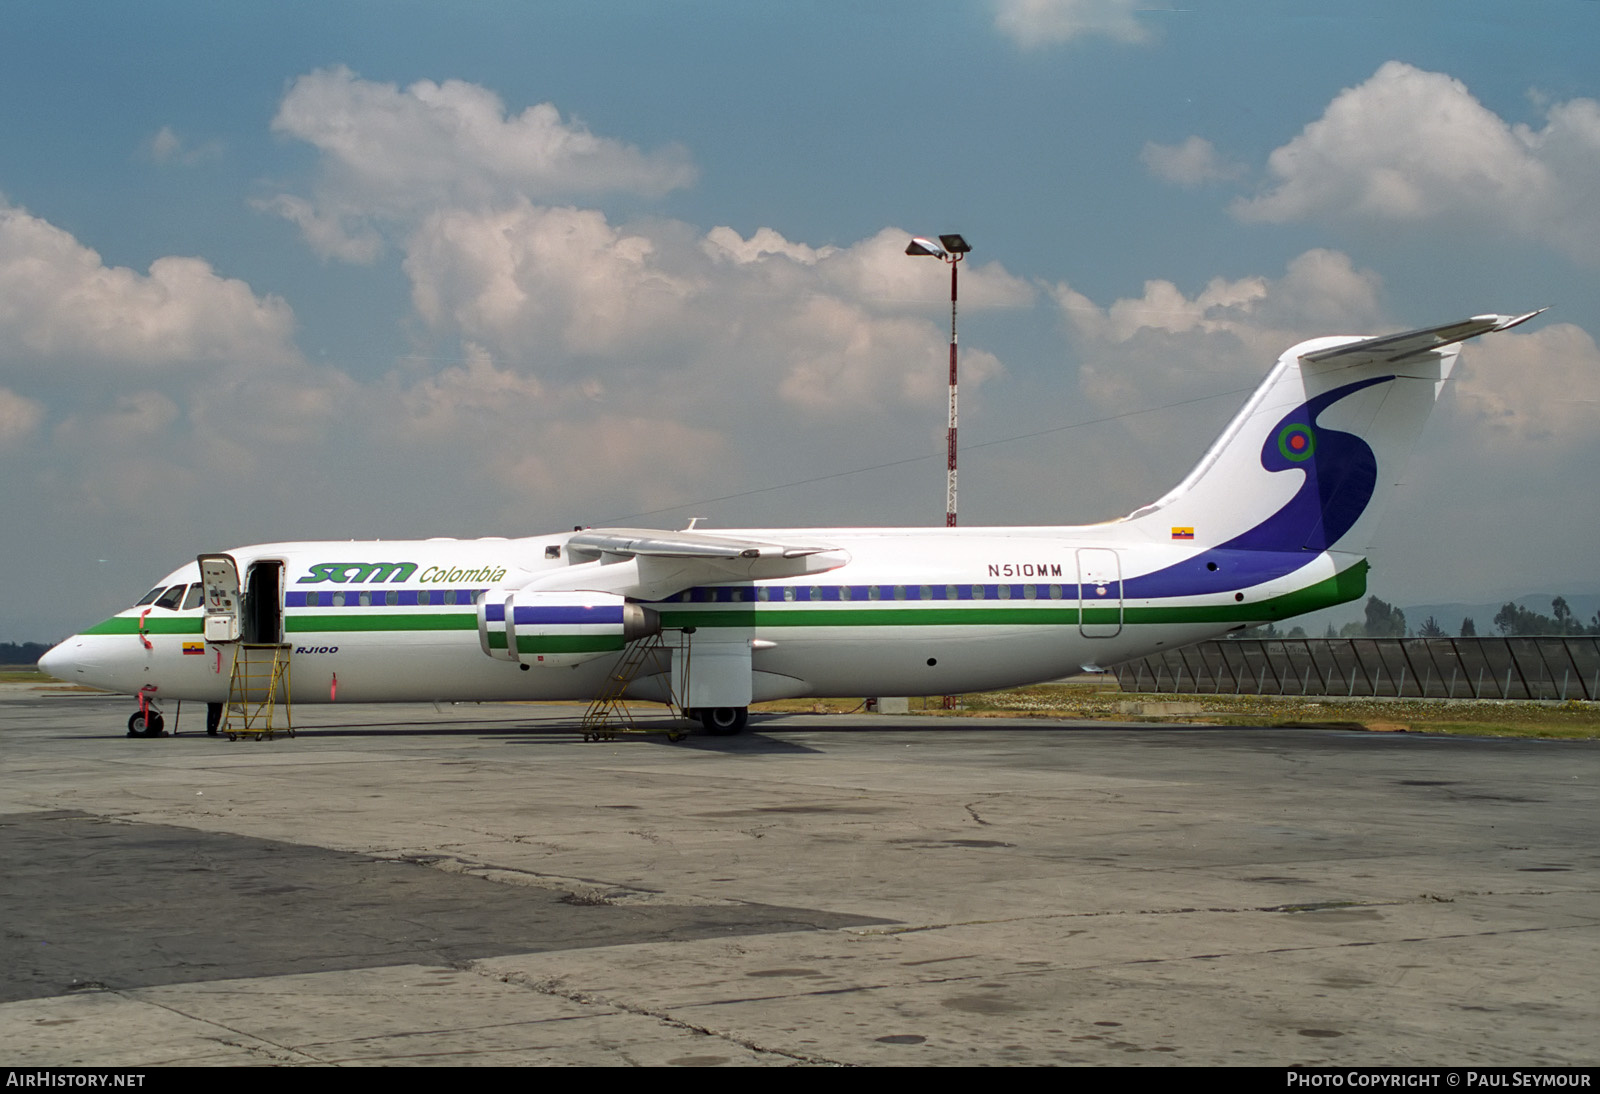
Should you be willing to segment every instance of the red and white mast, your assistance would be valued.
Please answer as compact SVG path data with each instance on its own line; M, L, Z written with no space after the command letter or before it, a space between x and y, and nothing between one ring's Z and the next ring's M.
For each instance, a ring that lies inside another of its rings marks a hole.
M922 237L914 238L905 250L908 255L937 257L949 264L951 277L951 327L949 351L946 517L946 527L957 527L958 342L957 330L958 267L970 247L960 234L940 235L938 243Z

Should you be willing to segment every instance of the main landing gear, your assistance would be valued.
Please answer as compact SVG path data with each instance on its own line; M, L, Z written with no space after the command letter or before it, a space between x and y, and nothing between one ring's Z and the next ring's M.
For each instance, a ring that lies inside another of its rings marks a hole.
M749 712L746 706L736 708L699 708L694 713L708 734L720 736L735 735L744 730L748 722Z

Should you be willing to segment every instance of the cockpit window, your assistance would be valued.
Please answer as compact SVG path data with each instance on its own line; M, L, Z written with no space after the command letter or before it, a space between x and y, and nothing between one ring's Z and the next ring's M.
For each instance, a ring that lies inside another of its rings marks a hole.
M163 586L158 586L147 593L144 597L137 601L136 606L142 606L153 603L167 588Z
M180 584L170 587L155 603L155 607L171 610L176 610L181 601L187 585Z
M203 601L204 593L203 585L197 582L191 585L182 605L182 610L187 611L200 607Z

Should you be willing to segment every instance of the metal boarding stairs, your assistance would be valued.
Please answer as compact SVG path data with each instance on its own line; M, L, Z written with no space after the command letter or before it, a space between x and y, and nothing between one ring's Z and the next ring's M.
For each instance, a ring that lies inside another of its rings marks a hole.
M280 706L283 714L282 733L294 737L290 696L290 646L283 644L258 644L241 642L236 645L224 718L219 730L232 740L251 735L256 739L271 738L279 731L276 720Z
M628 644L613 670L607 675L605 684L584 713L581 723L584 741L613 740L619 729L637 732L645 732L635 721L625 699L626 689L658 652L669 652L680 647L667 644L661 632ZM668 706L673 715L680 719L688 718L674 694L669 694ZM673 727L666 729L669 740L675 742L682 740L686 733L683 729ZM681 644L684 658L689 657L689 642L685 639Z

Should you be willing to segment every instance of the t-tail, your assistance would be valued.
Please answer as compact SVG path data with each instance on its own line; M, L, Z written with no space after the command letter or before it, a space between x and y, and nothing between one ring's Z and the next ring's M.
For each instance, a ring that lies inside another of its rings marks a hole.
M1519 315L1483 315L1436 327L1381 337L1320 337L1286 350L1268 376L1190 474L1171 492L1126 518L1152 540L1192 540L1198 558L1230 558L1228 588L1237 588L1247 574L1258 583L1286 576L1328 552L1336 570L1364 574L1364 558L1375 524L1467 339L1517 326L1540 312ZM1174 579L1188 591L1198 592L1187 564L1137 580L1149 595L1172 595Z

